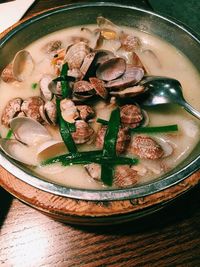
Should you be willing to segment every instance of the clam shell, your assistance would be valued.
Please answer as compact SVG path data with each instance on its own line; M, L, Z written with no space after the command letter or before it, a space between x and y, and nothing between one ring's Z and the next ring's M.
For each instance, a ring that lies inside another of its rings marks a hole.
M95 90L97 95L101 96L102 98L106 99L108 95L108 92L105 87L105 83L101 80L95 77L90 77L92 78L89 78L90 83L92 84Z
M22 99L20 98L13 98L15 99L11 99L6 105L2 113L1 119L1 123L6 126L9 126L10 121L20 113L21 109Z
M45 100L51 100L53 98L53 94L49 88L49 85L52 81L53 77L50 75L44 75L39 82L42 98Z
M93 127L92 129L89 124L86 122L82 120L78 120L75 122L76 130L76 131L72 133L72 136L76 144L82 144L88 142L93 135L94 133Z
M137 84L143 77L144 75L144 71L142 68L134 67L130 65L127 65L127 67L125 73L119 78L115 80L109 81L106 85L107 88L114 89L112 88L116 89L125 88L131 85Z
M38 144L48 140L52 139L51 135L49 133L44 126L43 126L38 122L30 118L26 117L19 117L12 119L10 123L10 127L17 140L18 140L23 143L30 146Z
M51 124L56 125L57 118L57 114L56 105L53 101L47 101L45 104L40 106L39 111L42 118L47 124Z
M27 79L31 74L34 68L34 62L32 57L30 53L26 50L20 50L15 56L12 63L13 67L13 76L19 81L23 81Z
M50 140L40 145L37 150L37 155L38 161L42 161L53 157L67 153L67 149L63 141L54 140Z
M139 95L139 94L144 92L145 89L144 86L138 85L136 86L129 87L123 90L119 91L111 91L110 94L111 95L121 98L135 97L135 96Z
M67 52L65 56L65 57L64 61L67 62L70 69L78 68L78 70L81 66L87 54L89 54L90 50L89 46L84 42L80 42L70 46L70 47Z
M97 68L96 74L97 78L98 78L105 81L111 81L116 79L121 76L125 72L126 68L126 63L125 59L121 58L112 58L106 61Z
M131 104L126 104L120 108L120 113L121 121L124 126L128 126L132 128L134 128L138 126L141 122L143 119L143 114L141 108L139 106Z
M74 103L71 99L63 99L62 101L61 99L60 106L62 117L64 120L70 123L74 123L77 118L79 117L79 114L76 107Z
M35 150L33 147L29 147L14 139L0 139L0 144L1 148L4 152L6 154L13 159L25 164L33 166L35 166L37 165L37 161L36 157Z

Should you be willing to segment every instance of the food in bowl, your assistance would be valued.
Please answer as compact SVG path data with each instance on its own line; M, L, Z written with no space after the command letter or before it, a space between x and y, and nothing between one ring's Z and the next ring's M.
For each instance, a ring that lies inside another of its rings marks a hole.
M200 78L196 70L184 55L167 43L158 38L131 28L119 27L102 17L97 17L97 25L92 25L68 28L48 35L36 41L17 53L12 61L3 71L1 75L0 105L1 127L1 146L4 152L14 159L26 165L39 177L68 187L93 189L120 188L132 187L157 179L174 168L188 156L198 142L200 130L199 122L186 113L182 108L173 105L144 109L137 101L137 96L144 93L145 89L140 83L145 75L155 75L172 77L180 81L183 87L185 97L198 109L200 109L200 93L199 88Z

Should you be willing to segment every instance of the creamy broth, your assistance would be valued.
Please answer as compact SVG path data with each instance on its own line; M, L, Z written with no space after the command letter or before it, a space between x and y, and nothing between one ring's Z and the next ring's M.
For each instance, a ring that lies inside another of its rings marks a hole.
M163 134L156 134L156 138L164 138L173 148L173 154L168 157L156 160L140 159L139 164L132 168L138 172L138 180L137 184L145 183L157 178L172 169L188 156L198 142L200 133L200 125L198 121L177 105L167 105L160 107L152 108L147 110L149 117L149 126L153 126L177 124L179 128L178 132ZM153 51L159 61L159 63L150 55L142 53L138 50L138 55L147 69L149 75L169 76L167 77L175 78L181 82L185 99L198 110L200 111L200 92L199 88L200 82L200 77L196 69L182 53L169 44L158 38L134 29L124 28L125 32L138 37L141 41L144 50ZM62 47L68 47L72 36L81 36L87 39L91 38L89 33L81 31L79 27L65 29L48 35L34 42L26 48L32 56L35 63L35 67L30 77L26 80L22 82L15 81L10 84L0 80L0 118L8 100L18 97L25 99L31 96L40 96L39 85L34 89L30 87L34 83L38 83L44 74L49 74L55 76L54 68L51 64L51 58L44 53L42 48L51 41L58 40L62 41ZM31 168L36 175L50 181L70 187L94 189L103 189L108 187L90 177L90 176L83 166L78 165L63 167L58 163L45 166L39 166ZM109 120L111 109L105 109L102 99L96 108L96 117L103 119ZM45 126L49 131L55 140L62 140L57 127ZM78 145L79 150L85 151L96 150L93 144L85 145ZM121 56L120 52L116 52L107 41L100 49L112 50L117 56ZM0 132L2 137L5 137L8 131L7 127L0 125ZM88 28L92 30L97 26L89 25ZM99 126L92 124L94 128Z

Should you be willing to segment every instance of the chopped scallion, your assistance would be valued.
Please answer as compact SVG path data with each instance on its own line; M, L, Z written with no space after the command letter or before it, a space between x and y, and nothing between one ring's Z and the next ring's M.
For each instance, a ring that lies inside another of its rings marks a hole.
M6 139L10 139L12 137L13 133L11 129L9 129L6 135Z

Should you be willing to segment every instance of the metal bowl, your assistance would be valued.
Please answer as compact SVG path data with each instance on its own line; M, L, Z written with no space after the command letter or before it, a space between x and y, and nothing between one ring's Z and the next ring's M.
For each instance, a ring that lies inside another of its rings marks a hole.
M200 58L196 56L200 54L200 39L193 32L177 22L159 15L153 12L144 10L139 8L125 6L109 3L91 3L70 5L49 10L18 24L4 34L0 41L0 70L2 70L11 60L17 51L25 47L42 36L64 28L79 25L90 24L94 24L97 16L101 15L111 20L118 25L133 27L151 34L156 35L173 45L189 58L199 71L200 69ZM129 201L134 207L134 209L128 209L125 207L112 213L106 213L107 218L111 215L128 214L138 212L142 209L151 208L155 205L162 204L174 198L199 182L200 178L200 138L198 144L189 156L185 160L169 173L150 183L126 189L108 190L85 190L69 188L40 179L1 152L1 164L4 169L0 178L0 182L6 189L26 202L46 212L56 213L33 203L30 199L27 193L18 195L19 188L14 190L12 184L20 183L33 189L37 189L39 193L46 193L61 199L79 200L89 203L97 204L101 203L105 206L111 203L120 203ZM93 213L85 213L80 216L102 218L106 215L93 211ZM12 183L5 180L5 175L4 168L9 174L14 174ZM150 204L141 206L141 200L151 199ZM64 218L68 211L67 207L60 217ZM75 211L72 215L69 211L68 215L79 216ZM70 221L69 217L65 217ZM78 219L79 222L83 221Z

